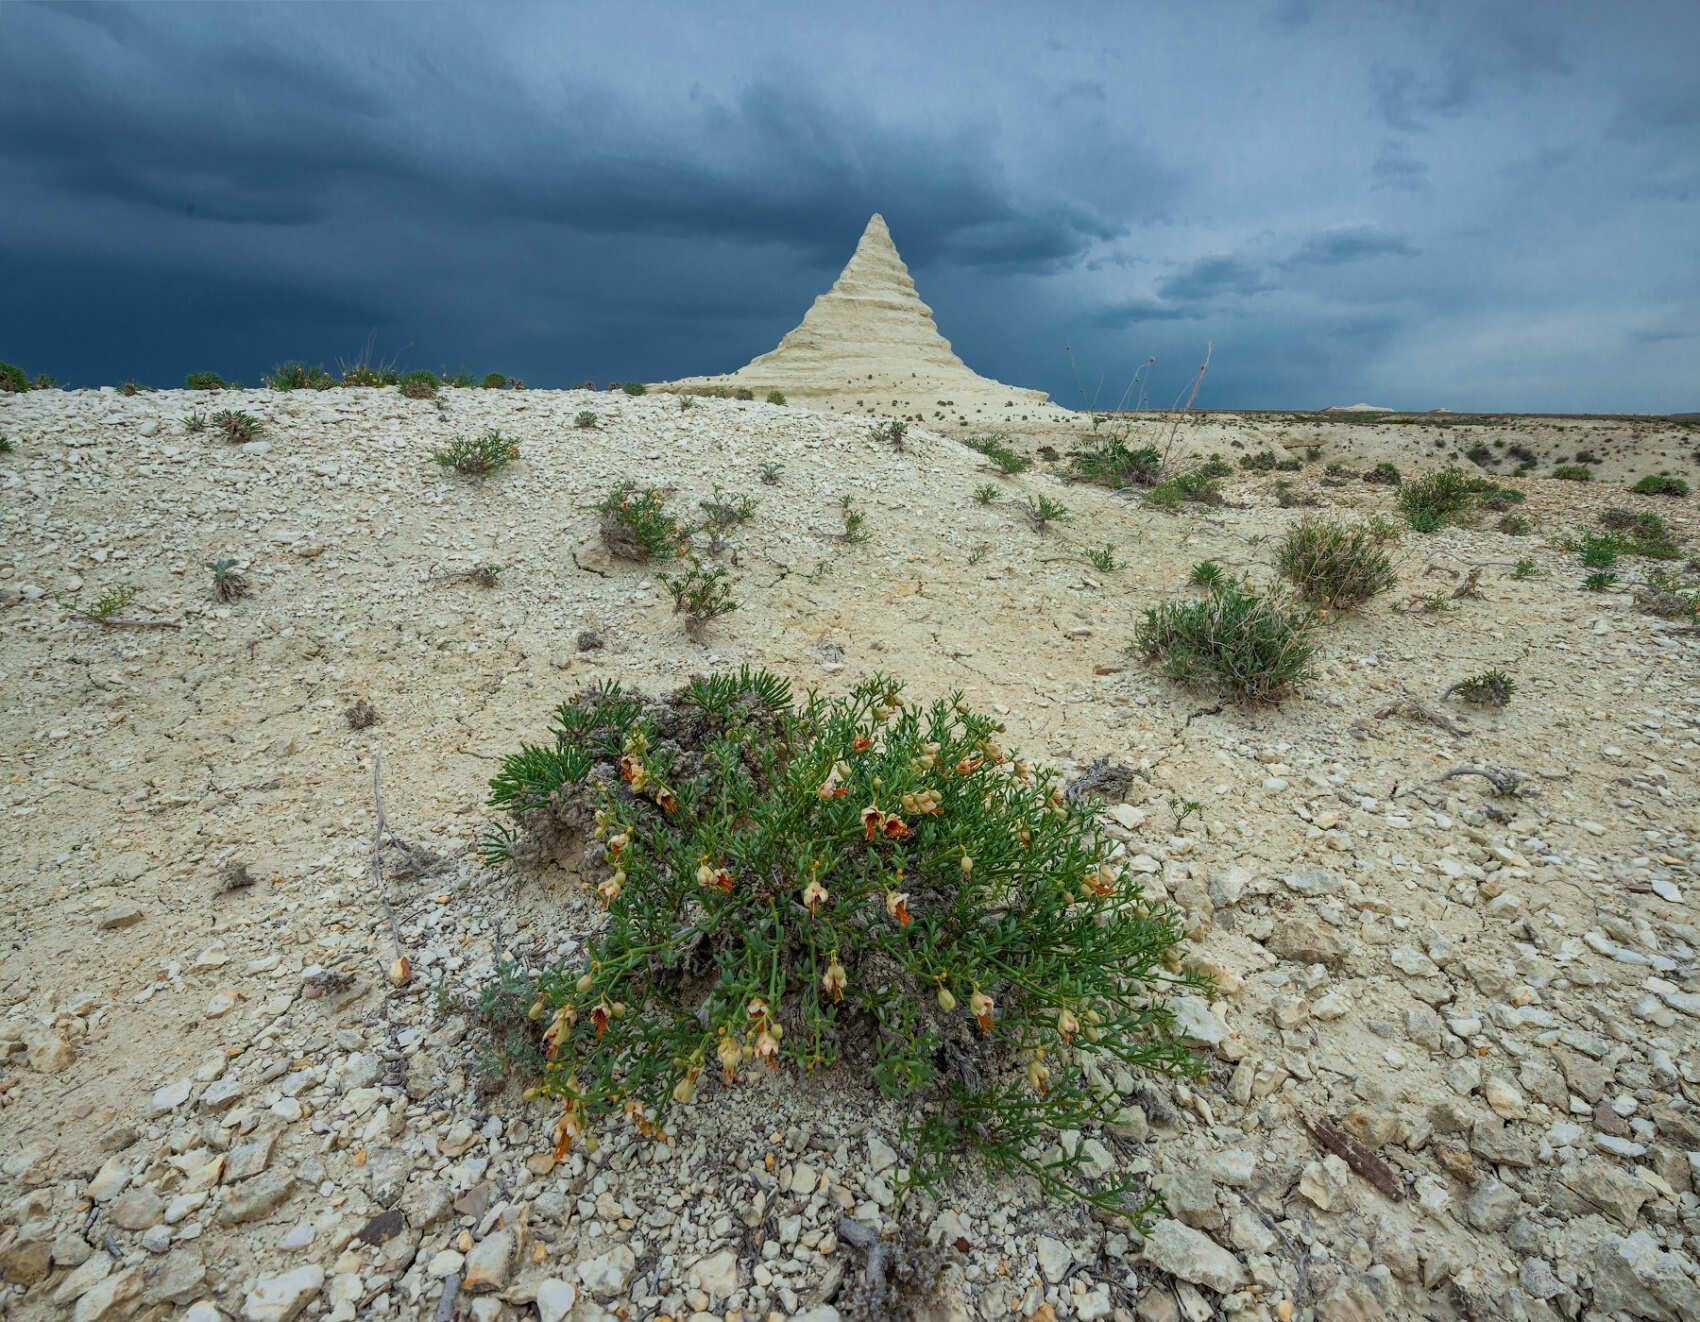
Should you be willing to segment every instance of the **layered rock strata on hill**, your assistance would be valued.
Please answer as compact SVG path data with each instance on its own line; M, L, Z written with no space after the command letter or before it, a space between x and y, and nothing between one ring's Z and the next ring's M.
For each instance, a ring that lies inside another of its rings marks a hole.
M1037 405L1047 401L1043 392L1008 386L981 376L966 366L938 330L929 307L921 298L880 214L872 215L850 260L830 289L817 298L799 325L783 337L777 347L727 376L690 378L673 384L682 387L717 384L748 387L807 397L858 392L942 395L978 399L995 395L998 400Z

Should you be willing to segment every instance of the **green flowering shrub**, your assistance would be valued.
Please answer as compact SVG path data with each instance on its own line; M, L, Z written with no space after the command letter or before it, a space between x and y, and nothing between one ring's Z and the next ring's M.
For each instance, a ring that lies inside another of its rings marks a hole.
M321 366L310 367L300 361L287 361L276 366L269 377L262 378L262 383L272 389L282 391L291 391L301 389L323 390L331 388L337 384L336 379Z
M1162 664L1171 677L1187 683L1216 685L1251 702L1276 702L1308 676L1314 645L1308 635L1315 613L1279 597L1230 580L1210 581L1208 594L1200 599L1168 603L1147 610L1133 646Z
M1390 557L1385 548L1393 529L1386 524L1352 525L1326 517L1308 516L1289 528L1276 549L1277 567L1307 601L1345 611L1360 605L1393 586L1396 581Z
M223 410L212 415L210 422L219 429L226 440L233 443L245 443L255 440L264 428L258 420L242 411Z
M1479 503L1484 490L1493 489L1493 484L1482 479L1469 477L1456 467L1429 473L1414 481L1400 486L1396 502L1412 528L1421 532L1434 532L1447 525L1458 522Z
M1647 475L1638 480L1630 489L1638 494L1657 495L1665 495L1682 498L1689 494L1689 485L1684 479L1663 473Z
M434 462L464 475L482 478L498 471L519 457L519 445L517 439L503 436L498 430L492 430L474 438L456 435L447 448L434 451L431 456Z
M937 1190L956 1152L977 1151L993 1174L1031 1174L1045 1191L1141 1219L1154 1205L1131 1179L1090 1175L1085 1145L1057 1140L1113 1117L1121 1102L1104 1076L1116 1063L1180 1073L1199 1069L1160 996L1166 984L1202 985L1179 965L1179 914L1142 896L1138 876L1114 861L1094 804L1071 802L1049 774L1017 759L999 743L1002 726L956 699L906 706L896 682L876 674L844 698L794 700L784 679L749 668L702 678L660 702L605 684L559 706L549 741L520 749L491 782L491 802L515 823L487 843L487 858L564 864L607 911L583 959L533 970L504 964L481 1006L511 1061L533 1072L533 1092L560 1104L553 1133L559 1155L599 1123L623 1116L647 1134L663 1133L700 1094L743 1086L753 1071L834 1070L833 1087L872 1086L905 1106L913 1185Z
M1120 437L1106 436L1090 447L1077 453L1074 458L1070 474L1075 479L1094 483L1118 490L1130 487L1150 487L1158 481L1161 471L1161 455L1155 447L1147 446L1130 449Z
M597 508L602 515L601 537L611 555L638 561L673 559L685 553L690 533L664 511L665 496L656 489L639 490L635 482L625 481L616 486Z

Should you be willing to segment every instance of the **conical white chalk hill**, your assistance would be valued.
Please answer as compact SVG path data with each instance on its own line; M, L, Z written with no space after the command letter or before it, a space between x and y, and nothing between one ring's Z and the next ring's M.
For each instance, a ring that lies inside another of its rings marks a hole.
M783 337L778 346L725 378L692 378L677 385L726 382L806 396L899 392L909 396L948 394L1039 402L1047 398L1043 393L1004 385L976 374L964 364L938 330L930 307L922 301L881 214L872 215L849 261L830 289L817 298L799 325Z

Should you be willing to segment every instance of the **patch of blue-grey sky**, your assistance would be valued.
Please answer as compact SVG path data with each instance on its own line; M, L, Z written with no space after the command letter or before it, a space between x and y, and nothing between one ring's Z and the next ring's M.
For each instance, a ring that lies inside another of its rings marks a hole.
M1116 380L1155 353L1154 398L1190 375L1207 340L1217 345L1204 405L1300 408L1367 398L1407 408L1655 411L1700 408L1700 91L1691 76L1700 12L1692 3L1550 4L1203 3L1185 8L1100 3L801 6L633 0L617 5L0 5L1 357L78 382L175 381L199 368L252 380L280 359L351 360L367 342L411 365L511 372L539 385L725 371L772 347L837 273L871 211L881 210L943 332L975 370L1079 404L1066 344L1090 376Z

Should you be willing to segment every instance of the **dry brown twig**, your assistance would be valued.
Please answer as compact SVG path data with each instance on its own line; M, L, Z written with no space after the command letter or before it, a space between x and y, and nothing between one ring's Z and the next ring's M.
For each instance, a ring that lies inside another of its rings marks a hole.
M1312 1118L1300 1110L1299 1115L1301 1122L1317 1143L1342 1158L1351 1169L1395 1202L1403 1201L1405 1194L1393 1172L1377 1154L1340 1129L1325 1117Z
M1479 567L1471 567L1465 579L1451 594L1453 600L1469 599L1483 599L1484 595L1479 586L1479 580L1481 571Z
M1483 767L1465 766L1452 769L1438 778L1432 783L1440 783L1459 776L1474 775L1484 777L1493 785L1495 792L1501 795L1513 795L1519 793L1526 782L1526 777L1514 768L1500 769Z
M1398 715L1432 724L1457 737L1467 737L1471 732L1459 726L1444 715L1410 698L1402 698L1372 713L1376 719L1384 719Z
M883 1296L887 1289L887 1275L892 1246L877 1233L862 1223L846 1216L841 1216L836 1227L837 1238L862 1252L865 1256L864 1279L876 1297Z
M104 617L97 620L102 626L112 628L151 629L182 629L182 620L150 619L137 620L115 617Z

